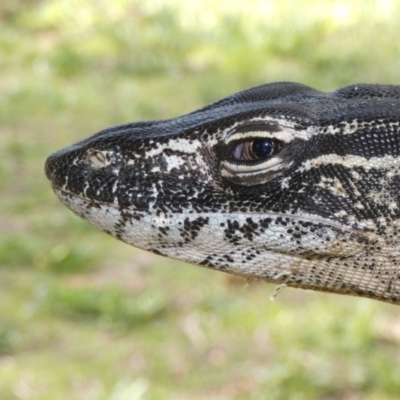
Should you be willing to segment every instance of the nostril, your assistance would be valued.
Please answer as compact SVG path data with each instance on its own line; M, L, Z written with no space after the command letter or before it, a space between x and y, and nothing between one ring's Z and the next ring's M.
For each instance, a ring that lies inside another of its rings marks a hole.
M91 165L93 169L98 169L103 168L109 165L108 159L106 153L98 150L90 150L87 155L87 159Z

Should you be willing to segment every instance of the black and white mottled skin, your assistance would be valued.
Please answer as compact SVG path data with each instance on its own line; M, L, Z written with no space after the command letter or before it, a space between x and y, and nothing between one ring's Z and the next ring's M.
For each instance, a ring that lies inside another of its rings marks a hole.
M242 91L192 113L174 119L131 123L106 129L49 157L46 163L46 173L58 198L75 213L100 229L129 244L152 252L230 273L288 286L354 295L400 304L400 86L357 84L327 94L297 83L273 83ZM253 154L255 140L271 149L269 154L258 157Z

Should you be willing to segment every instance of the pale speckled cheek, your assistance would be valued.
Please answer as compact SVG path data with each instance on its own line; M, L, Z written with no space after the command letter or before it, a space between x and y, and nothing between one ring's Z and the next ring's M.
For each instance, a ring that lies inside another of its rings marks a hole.
M75 197L65 196L59 192L59 197L69 208L81 210L79 215L98 228L132 245L163 255L209 266L213 266L228 272L247 275L250 273L259 276L273 276L277 267L280 271L288 267L293 257L298 264L297 255L302 253L329 254L333 248L343 256L359 251L359 246L351 242L337 242L337 230L324 226L310 223L311 217L299 221L292 218L285 218L271 214L220 214L216 213L192 214L181 213L173 215L162 213L155 214L126 210L122 214L113 206L90 207L84 200Z
M195 215L179 214L172 216L163 213L153 214L124 210L124 216L113 206L89 207L87 201L58 192L59 197L68 207L80 210L79 215L95 226L128 243L155 253L246 277L256 278L292 286L304 286L317 289L322 285L328 290L335 290L339 287L348 288L357 287L365 291L372 290L386 297L388 282L392 282L390 272L384 280L377 272L376 264L382 263L381 271L385 271L385 260L376 256L374 261L360 259L354 263L362 249L362 245L354 241L343 240L347 233L342 232L338 241L336 228L322 227L315 230L307 219L303 220L303 233L299 236L297 231L288 226L288 221L279 216L233 214L199 214ZM319 253L326 257L321 260L298 256L302 251L306 254L311 249L314 255ZM391 291L400 290L397 283L392 283ZM349 256L348 261L343 261L343 255ZM336 259L335 255L339 254L340 258ZM348 268L351 263L354 268Z

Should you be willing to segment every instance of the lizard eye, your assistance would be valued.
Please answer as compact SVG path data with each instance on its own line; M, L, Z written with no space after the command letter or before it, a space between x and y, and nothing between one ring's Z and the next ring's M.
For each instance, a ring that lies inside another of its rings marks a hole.
M246 140L241 142L236 145L233 149L232 155L235 160L240 161L253 161L260 160L266 158L272 154L274 150L274 144L272 140L267 138L256 139Z
M228 180L238 185L250 187L256 185L263 184L273 179L293 164L290 147L291 142L298 138L296 135L300 136L294 128L277 123L268 121L257 121L233 127L230 131L228 130L226 135L216 149L220 159L221 175ZM285 149L286 144L288 148Z

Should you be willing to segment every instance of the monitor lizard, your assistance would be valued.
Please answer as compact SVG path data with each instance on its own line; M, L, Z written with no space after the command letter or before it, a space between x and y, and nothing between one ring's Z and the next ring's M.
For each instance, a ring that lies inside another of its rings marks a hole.
M400 305L400 86L364 84L356 84L326 93L298 83L282 82L263 85L239 92L189 114L171 119L130 123L109 128L53 154L46 161L45 171L58 198L75 213L93 225L128 244L162 255L237 275L293 287L360 296Z

